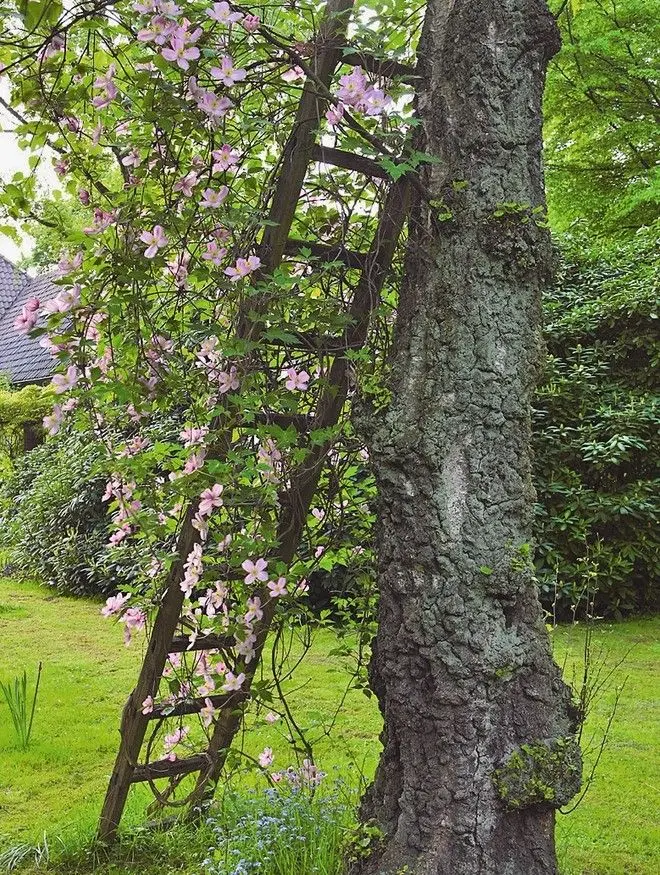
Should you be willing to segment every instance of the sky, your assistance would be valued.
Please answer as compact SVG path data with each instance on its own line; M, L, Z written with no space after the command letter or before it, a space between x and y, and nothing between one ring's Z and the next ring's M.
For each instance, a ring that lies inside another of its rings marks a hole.
M0 108L0 184L9 181L15 172L19 171L28 172L28 153L24 152L19 148L17 136L12 132L16 122L1 105ZM24 237L24 243L19 247L8 237L0 233L0 255L4 256L11 261L15 262L23 255L29 254L33 245L30 237ZM57 179L49 161L40 162L37 174L40 182L45 190L51 190L57 183ZM9 94L8 82L0 80L0 95L3 99L8 100Z

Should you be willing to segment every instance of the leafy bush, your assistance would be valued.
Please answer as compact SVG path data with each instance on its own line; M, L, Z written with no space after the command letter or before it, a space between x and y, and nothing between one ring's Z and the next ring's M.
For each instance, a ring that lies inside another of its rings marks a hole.
M12 571L23 576L35 576L62 592L78 595L107 594L115 591L118 585L116 576L125 577L127 569L114 567L107 550L108 524L106 505L101 501L107 479L99 468L104 449L88 434L70 431L61 433L22 457L14 472L4 484L0 493L0 522L2 526L0 545L6 548Z
M658 270L654 253L655 238L650 230L640 234L634 242L602 253L589 250L573 240L561 265L558 284L546 301L546 340L549 354L534 411L535 476L538 495L537 518L537 567L546 606L556 605L563 614L595 590L595 611L612 616L657 606L660 554L657 524L660 511L657 471L659 414L657 384L657 366L660 348L657 337L657 302Z
M40 426L42 417L52 408L52 397L50 389L35 385L27 386L20 390L11 390L5 377L0 374L0 476L10 474L15 460L22 454L24 443L24 426L36 423Z

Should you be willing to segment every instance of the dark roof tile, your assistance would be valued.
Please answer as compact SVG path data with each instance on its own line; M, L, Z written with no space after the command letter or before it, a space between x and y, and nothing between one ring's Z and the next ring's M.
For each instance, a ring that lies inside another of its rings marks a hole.
M60 291L46 274L33 279L0 256L0 373L8 374L11 384L16 385L44 382L50 378L54 365L54 360L46 350L39 345L39 341L15 330L13 323L28 298L35 296L43 303L54 297Z

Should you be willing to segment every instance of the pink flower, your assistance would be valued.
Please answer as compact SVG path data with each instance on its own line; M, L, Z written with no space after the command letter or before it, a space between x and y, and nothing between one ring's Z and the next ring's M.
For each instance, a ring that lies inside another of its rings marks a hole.
M245 80L248 72L244 69L238 69L234 67L234 62L232 56L226 55L221 58L220 63L220 67L212 67L209 74L214 78L220 80L226 87L230 87L237 82Z
M333 127L337 126L343 118L344 112L344 108L341 104L336 106L331 106L326 112L326 118L330 126Z
M358 108L362 110L366 115L371 116L378 115L385 111L392 103L392 99L380 89L371 87L368 88L359 104Z
M361 67L355 67L351 73L343 76L339 79L340 87L337 92L337 97L343 102L351 106L356 106L363 98L368 86L366 75Z
M167 758L173 761L176 759L176 755L171 751L186 738L190 731L189 727L182 727L176 729L171 733L164 737L164 750Z
M220 484L215 483L214 486L203 491L200 496L200 502L198 512L201 516L207 516L212 512L214 508L221 507L223 503L222 495L224 487Z
M213 8L207 10L208 17L222 24L228 25L239 22L243 17L241 13L231 11L228 2L218 2L214 3Z
M204 209L209 208L217 208L221 206L227 196L229 190L227 186L224 185L217 191L210 188L205 189L203 193L203 199L200 203L200 208Z
M36 324L38 320L38 316L37 312L29 310L26 305L21 309L21 313L15 318L13 325L15 330L24 333L28 333Z
M142 710L141 712L144 716L152 713L154 709L154 701L153 697L149 695L145 699L142 703Z
M123 594L119 593L114 596L109 597L106 601L105 605L101 610L101 615L107 618L120 612L131 597L130 594Z
M156 225L151 232L145 230L140 236L140 240L145 243L147 247L144 253L145 257L150 259L155 257L159 248L166 246L168 241L164 230L161 225Z
M209 430L207 427L199 427L189 426L182 430L179 435L184 444L185 447L190 447L202 443Z
M221 148L213 151L212 156L215 162L212 169L214 173L220 171L225 171L236 165L239 159L238 155L229 144L224 144Z
M266 747L263 752L259 754L258 759L260 765L265 768L271 765L274 759L272 748Z
M221 394L225 394L230 391L234 391L238 390L240 386L240 382L237 375L236 367L232 366L229 372L222 371L218 375L219 390Z
M303 391L307 390L310 378L310 375L304 370L299 372L294 368L290 368L284 372L283 378L286 378L286 388L290 390L296 390Z
M139 153L137 149L132 149L127 155L122 158L121 162L123 166L130 167L135 167L140 166L141 160Z
M244 29L249 33L255 33L259 29L260 25L260 20L259 16L255 15L246 15L241 23Z
M28 311L33 312L37 311L41 305L39 298L35 297L30 297L26 302L24 306Z
M231 282L237 282L259 268L262 262L258 256L250 256L246 259L238 258L235 266L226 268L224 273L231 278Z
M222 687L223 691L228 692L240 690L246 678L245 673L240 673L237 677L230 671L228 671L225 676L225 682Z
M230 99L225 96L221 97L212 92L204 91L200 96L197 102L198 108L214 119L218 119L224 117L229 110L233 108L234 105Z
M78 192L79 201L84 205L88 206L90 203L90 195L89 191L83 189Z
M189 69L189 61L198 59L200 56L200 50L195 46L187 46L182 38L173 36L170 41L171 48L166 48L162 50L162 55L165 59L176 63L179 68L185 71Z
M286 595L287 594L286 583L286 577L281 577L276 581L269 581L267 585L271 596L273 598Z
M143 42L149 42L153 40L157 45L164 45L167 40L171 37L176 28L176 24L172 21L163 15L156 15L151 20L149 28L140 29L137 34L138 41Z
M51 383L56 393L60 394L64 392L72 390L76 385L80 377L80 374L75 366L72 365L67 368L66 374L55 374L52 379Z
M300 66L295 66L282 74L282 79L287 82L291 82L301 78L304 78L305 74L304 70Z
M68 291L64 290L44 305L42 313L50 315L57 313L64 313L68 312L79 304L80 300L80 286L76 284Z
M220 246L216 240L212 240L206 244L205 252L202 255L202 259L205 260L211 261L214 265L219 266L227 253L227 249Z
M112 100L117 96L118 90L113 80L116 70L115 65L111 64L106 73L96 78L94 82L94 87L102 90L104 93L96 97L92 101L92 105L97 108L103 108L109 105Z
M194 186L196 186L198 182L198 174L194 172L190 172L185 176L176 180L173 186L173 191L180 191L185 197L192 197Z
M146 621L146 615L144 611L138 608L128 608L120 620L124 625L124 641L126 646L130 645L132 633L144 629Z
M190 474L202 469L206 455L206 449L201 448L193 453L187 460L184 466L183 473L186 474Z
M58 263L58 272L59 276L65 276L80 268L82 264L83 258L82 252L78 252L71 259L67 256L63 255Z
M263 617L263 612L261 604L261 600L257 595L253 598L248 599L247 605L248 609L244 617L244 622L248 627L256 620L261 620Z
M209 727L213 721L217 710L213 705L212 701L207 697L205 700L205 706L200 711L202 722L205 727Z
M273 724L279 720L279 716L273 713L274 712L269 712L269 713L265 715L265 719L269 724Z
M242 564L242 568L246 571L246 575L244 581L248 586L258 581L264 581L268 580L268 575L267 568L268 562L262 558L258 558L255 563L251 560L245 560Z
M60 429L63 419L62 407L58 405L54 405L52 412L43 418L43 425L50 435L56 435Z

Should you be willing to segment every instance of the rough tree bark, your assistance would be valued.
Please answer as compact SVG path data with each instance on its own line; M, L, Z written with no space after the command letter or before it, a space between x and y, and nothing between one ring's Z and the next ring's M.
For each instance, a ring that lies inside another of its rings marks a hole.
M530 528L534 497L530 476L530 403L540 355L540 292L548 274L549 240L542 225L544 196L541 162L541 103L546 65L560 45L556 26L543 0L430 0L419 53L423 83L418 102L420 149L441 159L422 174L430 199L418 198L413 208L406 275L396 330L391 407L372 437L372 454L380 495L379 552L380 618L370 674L384 718L384 750L375 781L364 802L362 815L376 819L386 837L356 869L361 873L425 875L531 875L555 873L554 814L579 789L581 765L570 695L551 656L530 559Z

